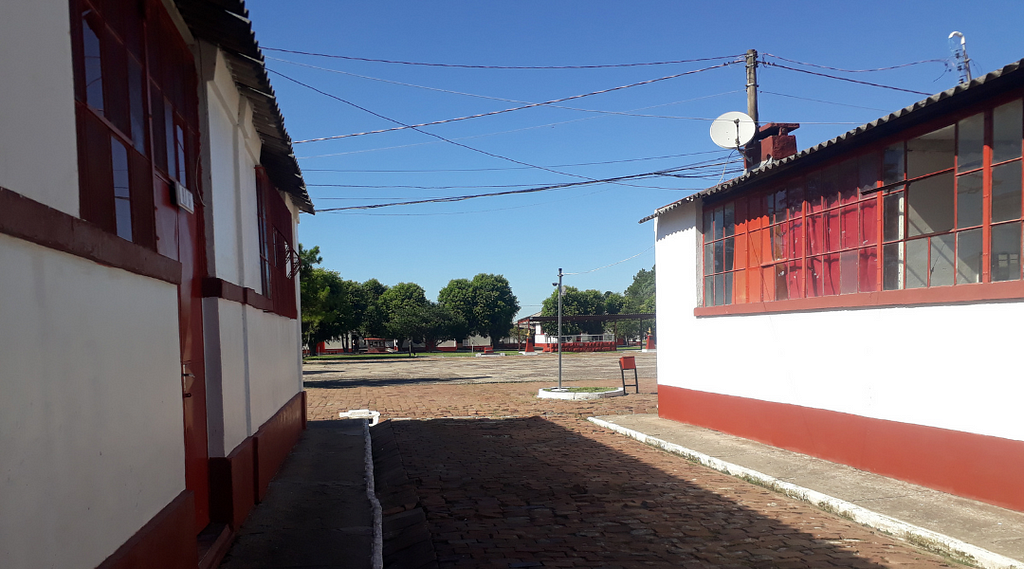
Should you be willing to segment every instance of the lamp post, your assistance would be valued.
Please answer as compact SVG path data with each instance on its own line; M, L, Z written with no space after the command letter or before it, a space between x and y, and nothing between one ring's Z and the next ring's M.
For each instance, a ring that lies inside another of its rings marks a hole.
M562 268L559 268L558 295L558 307L557 311L558 325L558 359L559 365L558 384L558 388L562 390L562 294L563 296L562 281L563 276L562 272Z

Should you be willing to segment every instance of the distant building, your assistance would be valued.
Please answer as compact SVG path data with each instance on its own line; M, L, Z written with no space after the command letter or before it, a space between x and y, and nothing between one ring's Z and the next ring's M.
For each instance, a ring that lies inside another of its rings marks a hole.
M8 4L0 24L0 125L0 457L0 557L5 568L208 567L215 563L305 426L295 256L297 215L312 208L241 0L144 0L128 2L41 0Z
M740 176L661 208L648 218L655 220L657 279L659 414L667 418L719 430L1009 508L1024 511L1024 423L1019 418L1024 385L1020 380L1020 323L1024 318L1024 281L1022 277L1022 153L1024 70L1020 61L965 85L960 85L794 155L781 154ZM772 149L785 148L786 129L763 127L762 158Z

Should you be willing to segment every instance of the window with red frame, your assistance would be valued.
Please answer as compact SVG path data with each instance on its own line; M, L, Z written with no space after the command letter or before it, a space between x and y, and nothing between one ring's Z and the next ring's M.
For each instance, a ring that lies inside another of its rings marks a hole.
M295 295L295 273L297 258L293 245L292 215L280 193L273 185L262 166L256 166L257 192L257 203L260 244L261 277L264 296L271 298L274 313L291 318L297 318L297 311Z
M1022 279L1022 179L1021 156L1024 108L1020 99L989 107L949 125L893 142L877 151L869 151L729 201L705 204L703 218L703 306L767 302L892 290L962 285Z
M193 191L198 191L198 118L195 68L191 53L159 0L120 2L112 0L72 0L70 4L79 156L81 217L127 240L155 250L154 191L168 191L176 182Z

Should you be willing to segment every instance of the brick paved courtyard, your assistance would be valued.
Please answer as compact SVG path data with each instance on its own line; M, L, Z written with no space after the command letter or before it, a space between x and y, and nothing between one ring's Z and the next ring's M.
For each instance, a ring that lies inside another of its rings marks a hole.
M657 412L654 354L637 354L641 394L582 402L536 399L537 388L553 385L558 363L554 356L487 358L427 358L306 364L310 420L335 419L339 410L366 408L380 410L395 441L418 506L424 511L434 553L439 567L864 567L949 567L945 560L807 505L615 434L585 421L585 416ZM563 380L570 385L619 385L619 373L615 354L566 354Z

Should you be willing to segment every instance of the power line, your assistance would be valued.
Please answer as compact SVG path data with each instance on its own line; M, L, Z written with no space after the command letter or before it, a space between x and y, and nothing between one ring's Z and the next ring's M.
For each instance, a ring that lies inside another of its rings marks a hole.
M461 64L421 62L368 58L330 54L266 47L260 47L264 51L270 51L345 60L415 66L475 69L528 70L555 70L615 68L669 65L739 58L743 55L735 55L679 60L609 64L577 65L545 66L514 66Z
M762 90L759 93L801 100L848 107L881 112L889 112L889 109L883 109L856 105L803 97Z
M508 167L504 168L445 169L415 170L367 170L345 169L303 169L303 172L368 173L438 173L506 171L515 170L532 169L527 167ZM568 164L554 165L548 167L555 168L596 165L665 159L707 154L724 154L724 150L706 151L674 154L649 157Z
M646 249L632 256L614 263L593 269L585 271L575 272L569 272L563 273L563 276L585 274L594 272L620 264L640 256L654 248L653 245Z
M926 96L932 95L931 93L921 92L882 84L856 80L797 68L787 66L770 62L762 62L762 65L780 68L812 75L838 80L858 84L882 88L909 93Z
M267 57L266 59L317 70L340 74L367 80L443 93L504 102L532 105L537 103L515 99L470 93L374 77L318 66L272 57ZM668 115L660 115L642 114L620 111L612 111L597 109L590 109L553 104L549 107L582 112L648 118L687 120L714 121L708 117L688 117Z
M651 84L667 80L729 66L741 62L737 60L699 69L619 86L592 92L509 108L459 117L410 125L399 123L401 126L383 129L323 137L294 141L293 144L299 144L332 140L403 130L449 123L491 116L564 102ZM276 71L269 70L293 81L298 82Z
M829 70L850 73L860 73L886 71L904 68L929 63L942 63L948 66L948 61L944 59L929 59L879 68L854 70L798 61L767 53L761 53L765 56L795 64Z

